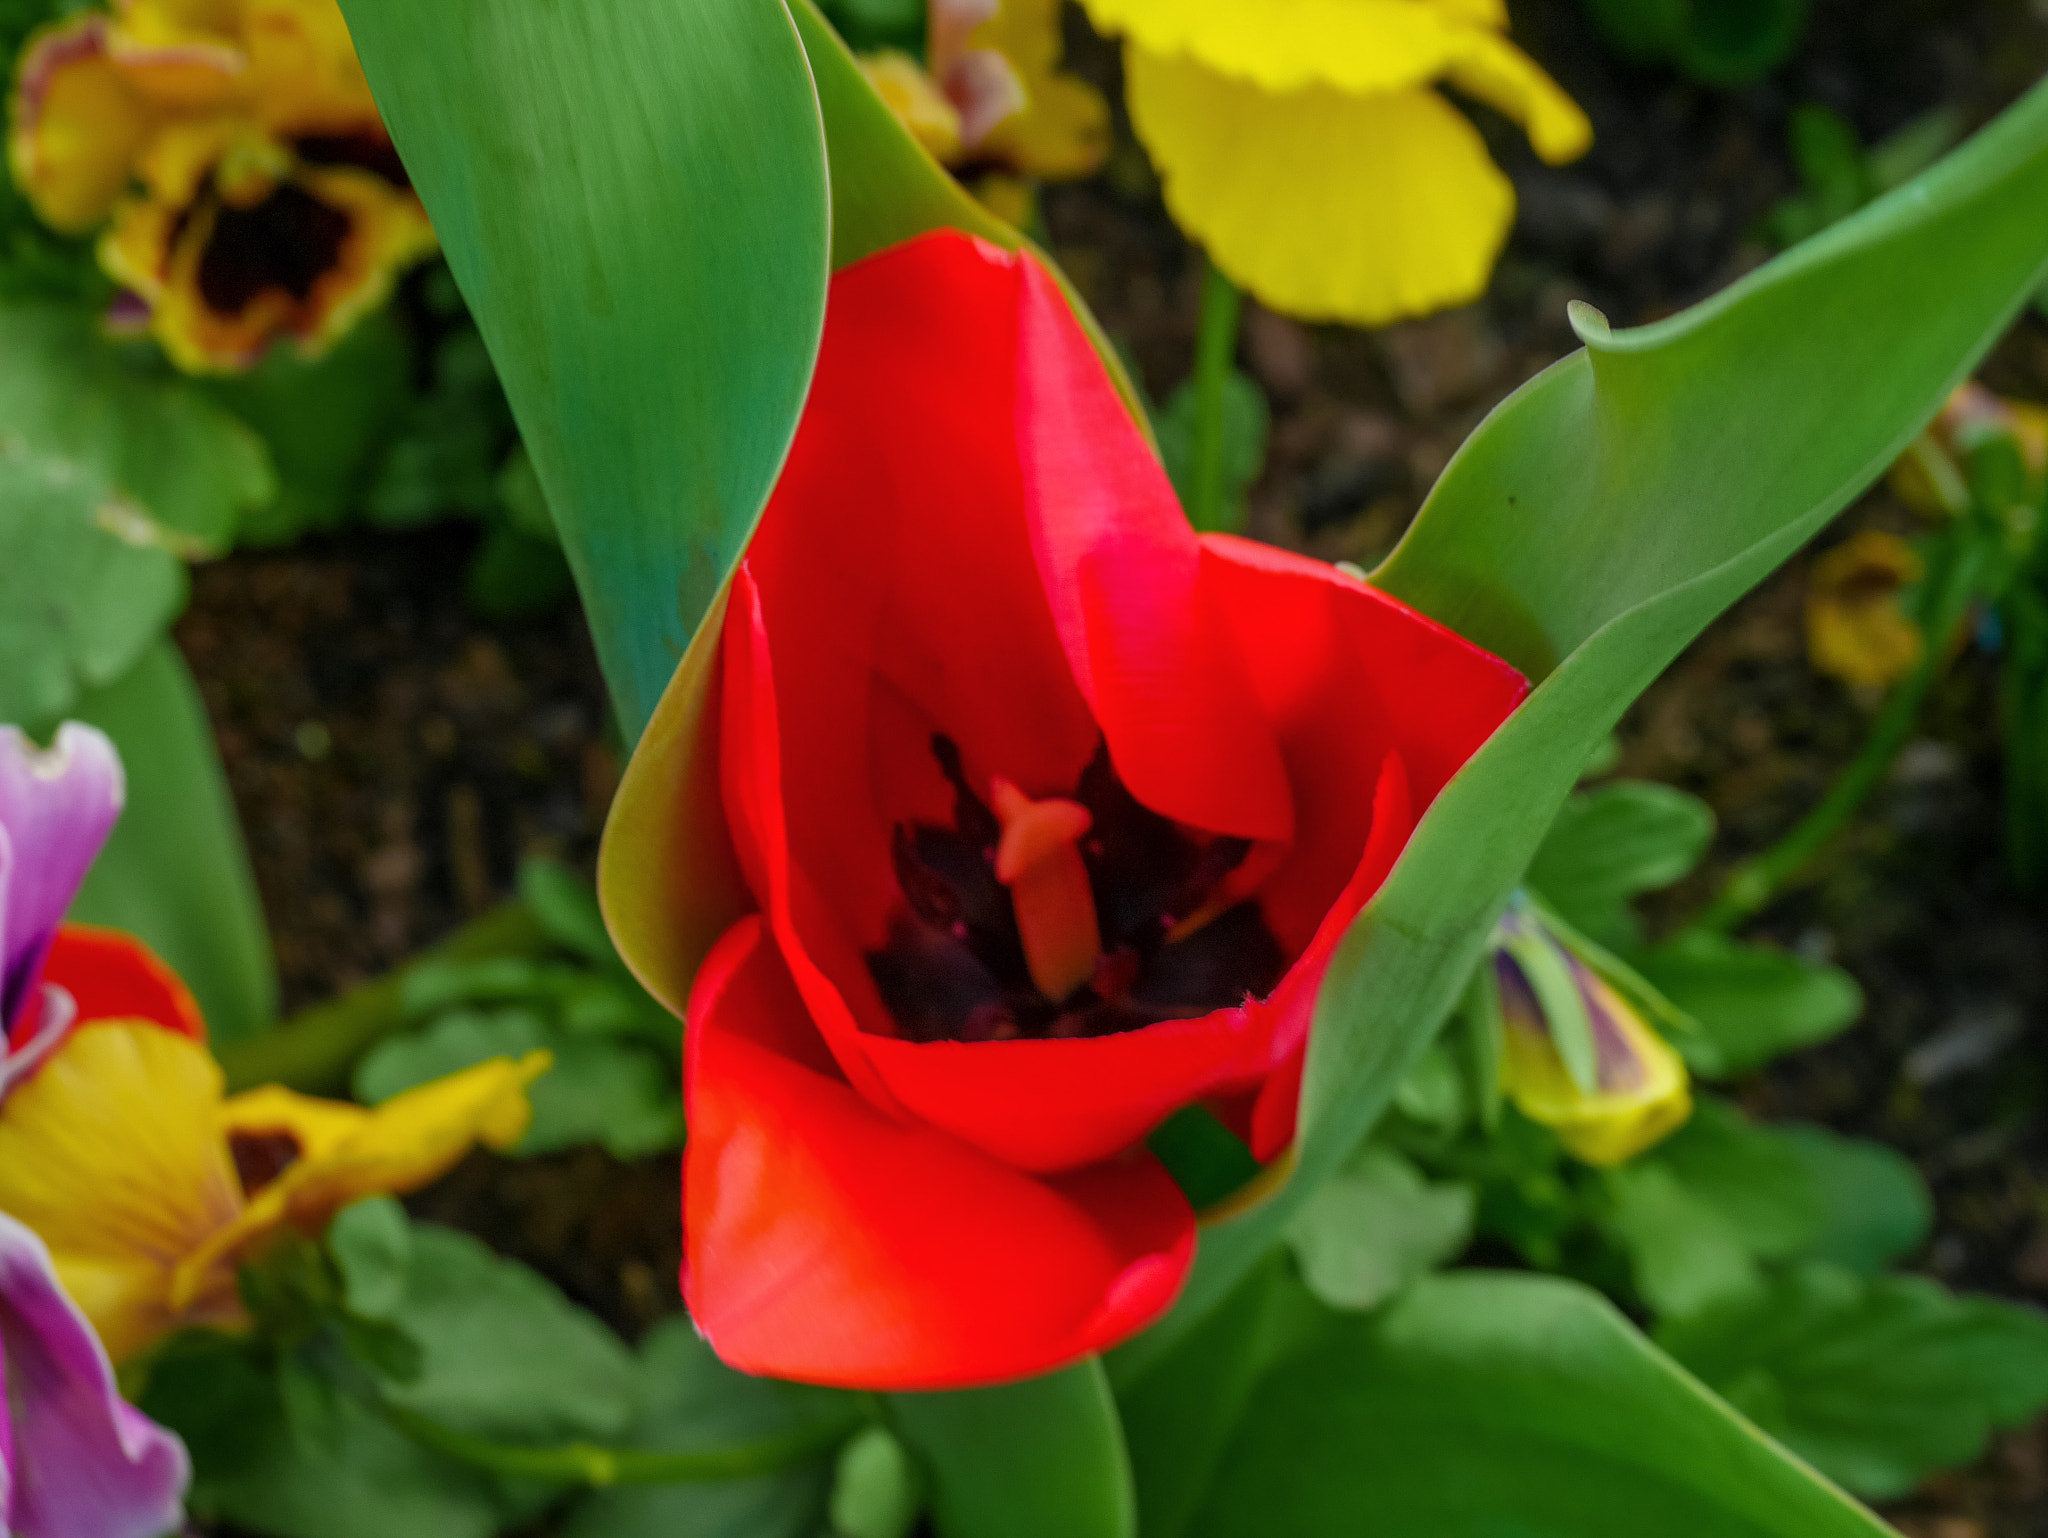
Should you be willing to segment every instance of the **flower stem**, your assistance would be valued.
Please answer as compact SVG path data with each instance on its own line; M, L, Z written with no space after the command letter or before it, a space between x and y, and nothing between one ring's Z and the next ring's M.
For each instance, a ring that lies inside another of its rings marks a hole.
M1236 285L1205 257L1194 375L1196 406L1193 433L1189 517L1198 530L1213 531L1225 528L1224 421L1226 386L1234 364L1241 309L1241 295Z
M776 1472L819 1458L837 1447L866 1423L864 1415L847 1416L758 1441L702 1451L670 1452L605 1447L581 1442L542 1448L507 1445L472 1436L385 1401L379 1408L393 1424L417 1442L458 1460L505 1476L602 1488L615 1485L708 1482L755 1477Z
M362 984L339 997L307 1008L260 1035L219 1045L215 1050L231 1091L274 1082L309 1094L345 1091L352 1066L371 1047L403 1024L403 985L408 974L424 964L477 961L502 956L539 955L549 948L545 931L524 905L515 899L478 916L392 973Z
M1919 663L1890 695L1858 754L1835 781L1822 801L1778 842L1734 869L1709 907L1692 923L1695 928L1730 934L1767 907L1845 825L1882 778L1908 740L1924 701L1949 660L1948 642L1967 615L1989 563L1985 543L1960 527L1948 550L1923 627L1925 643Z

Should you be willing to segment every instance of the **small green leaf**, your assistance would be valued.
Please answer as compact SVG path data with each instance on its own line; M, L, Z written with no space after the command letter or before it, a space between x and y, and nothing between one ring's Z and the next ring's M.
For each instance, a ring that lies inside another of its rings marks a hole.
M1617 781L1567 799L1530 866L1526 882L1576 928L1604 947L1623 948L1639 942L1641 932L1627 904L1637 896L1672 884L1691 872L1712 840L1716 822L1704 802L1675 788L1644 781Z
M1330 1307L1371 1310L1462 1251L1471 1238L1476 1195L1468 1185L1427 1181L1413 1165L1392 1150L1370 1146L1344 1172L1318 1190L1297 1212L1287 1231L1309 1289Z
M111 684L128 672L173 619L184 602L188 582L179 558L150 532L154 527L145 509L117 497L88 465L33 453L18 437L0 435L0 546L8 555L0 570L0 652L8 661L0 673L0 720L40 728L73 711L82 690Z
M1685 1317L1725 1297L1752 1295L1761 1285L1762 1273L1744 1233L1728 1215L1688 1188L1669 1166L1646 1158L1607 1172L1604 1178L1612 1203L1602 1225L1629 1256L1637 1293L1660 1318Z
M1851 1489L1873 1500L1905 1494L1928 1472L1969 1462L1981 1453L1992 1429L2022 1425L2048 1404L2048 1321L2036 1310L1985 1298L1955 1296L1925 1277L1866 1279L1819 1264L1798 1269L1764 1292L1660 1329L1659 1339L1674 1355L1793 1451Z
M1933 1202L1925 1182L1912 1162L1894 1149L1872 1141L1844 1137L1819 1127L1792 1125L1770 1129L1805 1166L1806 1177L1819 1196L1820 1226L1803 1251L1810 1258L1834 1263L1863 1275L1873 1275L1917 1250L1933 1229Z
M412 1257L412 1228L403 1208L392 1196L377 1196L359 1200L338 1213L327 1230L326 1243L342 1279L347 1310L365 1319L388 1320L397 1312L405 1296Z
M917 1470L899 1440L884 1426L870 1426L855 1436L840 1452L829 1507L834 1538L907 1538L920 1513L922 1502Z
M176 646L167 639L157 641L124 677L79 699L75 715L107 732L123 757L127 783L126 807L72 906L71 919L126 930L150 945L190 986L216 1044L243 1040L268 1028L276 1019L278 992L275 960L234 804L200 693Z
M888 1402L899 1433L924 1463L930 1479L933 1523L939 1538L1136 1538L1136 1516L1131 1476L1116 1408L1100 1363L1092 1359L1054 1374L1004 1386L944 1393L891 1395Z
M1386 1309L1370 1315L1325 1312L1255 1389L1221 1458L1192 1531L1199 1538L1352 1538L1362 1532L1453 1538L1755 1538L1882 1538L1889 1530L1764 1438L1670 1362L1597 1295L1572 1283L1522 1275L1458 1272L1423 1280Z
M1779 1260L1808 1253L1821 1236L1826 1216L1822 1190L1812 1176L1812 1165L1779 1128L1751 1123L1735 1106L1714 1096L1701 1096L1688 1123L1642 1158L1670 1171L1691 1197L1725 1216L1751 1254L1762 1260Z
M1852 1024L1862 1014L1862 991L1844 971L1763 946L1746 944L1706 932L1688 931L1658 946L1634 953L1631 959L1642 976L1697 1023L1700 1031L1673 1036L1673 1042L1694 1072L1711 1079L1729 1078L1761 1066L1781 1055L1829 1040Z
M722 1365L685 1319L677 1316L654 1326L642 1343L637 1367L641 1408L624 1445L658 1451L712 1450L772 1438L800 1429L815 1416L841 1414L844 1396L742 1375ZM830 1458L759 1477L706 1483L621 1487L584 1496L571 1509L561 1529L564 1538L816 1538L825 1513L832 1471Z
M1233 530L1242 528L1246 493L1264 466L1271 416L1262 390L1244 373L1234 370L1224 379L1222 427L1222 492L1219 528ZM1154 420L1159 453L1184 507L1192 504L1193 444L1197 411L1197 390L1192 379L1175 390Z
M277 481L262 440L192 383L167 374L151 349L125 348L106 341L90 314L48 305L0 304L0 437L27 453L73 462L106 491L146 508L150 517L183 540L170 543L194 552L220 552L233 540L240 516L276 496Z
M594 893L587 883L560 862L531 857L521 862L517 879L520 896L553 941L596 965L619 967L620 963Z
M412 1229L404 1298L389 1319L419 1343L423 1355L417 1380L385 1387L390 1400L435 1422L493 1440L539 1445L575 1439L605 1442L623 1433L632 1418L638 1391L632 1360L608 1328L566 1300L554 1286L528 1267L501 1257L466 1233L422 1223Z

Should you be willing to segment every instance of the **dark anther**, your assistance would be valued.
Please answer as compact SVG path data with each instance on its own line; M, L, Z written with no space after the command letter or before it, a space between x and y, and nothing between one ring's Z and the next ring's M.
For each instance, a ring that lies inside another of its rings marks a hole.
M229 1151L245 1195L251 1197L275 1180L301 1157L303 1148L296 1134L286 1129L263 1131L237 1129L228 1134Z
M1102 951L1090 980L1065 1000L1040 995L1029 974L1009 890L994 877L993 860L1001 823L967 779L961 753L949 737L934 735L931 751L955 792L954 826L900 823L892 836L892 858L904 902L885 946L866 957L879 994L903 1036L922 1042L1108 1035L1169 1019L1199 1016L1271 992L1287 963L1255 900L1238 901L1169 942L1177 927L1213 901L1217 888L1245 861L1251 845L1241 838L1202 837L1141 805L1117 776L1105 749L1098 749L1073 792L1094 820L1081 848L1101 926Z
M375 133L309 135L295 140L293 147L300 160L312 165L353 167L370 171L396 187L410 187L410 181L400 158L389 140Z

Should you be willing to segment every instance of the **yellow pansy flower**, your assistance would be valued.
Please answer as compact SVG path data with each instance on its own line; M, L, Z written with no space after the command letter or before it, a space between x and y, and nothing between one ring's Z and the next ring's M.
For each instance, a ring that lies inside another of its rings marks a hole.
M128 0L111 14L90 13L43 29L22 53L10 117L9 160L14 177L45 222L74 235L107 224L98 249L102 267L149 308L151 330L177 365L193 372L247 368L280 336L315 355L387 296L399 270L435 249L432 229L382 126L335 0Z
M931 0L928 11L927 68L899 50L883 50L861 58L864 73L909 132L941 163L965 171L984 200L1003 204L997 211L1007 215L1029 207L1015 195L1014 179L1065 180L1089 175L1102 164L1111 140L1109 104L1091 84L1061 70L1060 0Z
M1502 1086L1521 1114L1553 1131L1571 1155L1590 1166L1610 1167L1627 1161L1684 1125L1692 1110L1688 1070L1679 1054L1620 992L1570 951L1562 938L1524 905L1518 904L1499 922L1490 959L1498 986L1502 1041ZM1543 1003L1546 990L1562 989L1575 998L1591 1032L1594 1068L1589 1085L1581 1085L1568 1066ZM1546 977L1531 976L1540 966Z
M1919 627L1900 609L1899 593L1923 575L1922 559L1903 539L1878 530L1862 530L1816 559L1809 579L1805 618L1809 659L1815 670L1856 688L1885 689L1913 670L1926 645Z
M1097 27L1125 38L1126 95L1133 126L1159 170L1169 211L1225 275L1271 308L1304 318L1377 325L1472 300L1484 290L1514 217L1515 195L1470 120L1436 87L1447 84L1520 122L1539 155L1553 164L1577 158L1592 142L1588 118L1549 76L1508 41L1502 0L1082 0Z
M221 1071L203 1045L144 1020L113 1020L81 1025L35 1074L0 1102L0 1208L36 1231L50 1249L59 1278L94 1326L116 1364L133 1357L174 1329L198 1324L232 1328L245 1320L234 1277L237 1265L285 1229L316 1236L340 1207L365 1195L410 1191L436 1178L478 1142L503 1149L522 1136L531 1117L524 1087L548 1066L546 1053L498 1058L403 1093L373 1109L306 1097L273 1085L227 1098Z

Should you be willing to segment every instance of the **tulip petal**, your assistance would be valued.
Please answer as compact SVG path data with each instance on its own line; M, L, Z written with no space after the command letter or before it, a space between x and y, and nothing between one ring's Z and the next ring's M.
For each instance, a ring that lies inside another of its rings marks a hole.
M1315 829L1315 838L1299 840L1260 891L1268 923L1290 955L1306 950L1352 875L1379 815L1362 789L1379 781L1382 761L1391 753L1401 758L1416 818L1528 692L1527 680L1513 667L1404 604L1327 564L1234 536L1204 536L1205 576L1216 603L1231 619L1242 662L1280 745L1303 826Z
M0 1398L0 1492L0 1527L27 1538L154 1538L179 1526L190 1465L182 1442L121 1399L106 1351L57 1281L48 1251L34 1233L12 1217L0 1213L0 1363L4 1363L5 1396Z
M762 919L736 924L707 958L690 1001L687 1094L691 1136L685 1153L685 1294L694 1319L723 1359L742 1370L809 1382L891 1389L936 1389L1049 1372L1126 1337L1170 1307L1192 1261L1195 1228L1186 1200L1155 1160L1142 1153L1059 1179L1032 1179L938 1132L885 1118L831 1072Z
M42 979L70 994L79 1024L106 1019L137 1019L201 1042L206 1036L204 1021L196 1001L179 976L139 940L119 931L75 924L61 928L49 951Z
M1177 222L1203 243L1221 269L1271 307L1296 316L1373 325L1473 300L1484 290L1516 206L1512 186L1491 160L1475 126L1433 90L1421 87L1357 97L1320 84L1274 95L1189 61L1133 47L1126 55L1128 103L1135 128L1162 174L1165 198Z
M126 791L121 764L110 740L95 728L74 722L63 725L50 749L41 751L18 727L0 727L0 1026L11 1020L24 999L34 973L78 887L120 813Z
M1296 821L1283 767L1221 621L1202 587L1200 549L1158 460L1149 453L1063 296L1045 270L1027 257L1009 257L1020 286L1015 420L1030 533L1047 599L1073 671L1099 722L1118 773L1137 799L1156 812L1214 833L1273 840L1292 838Z

